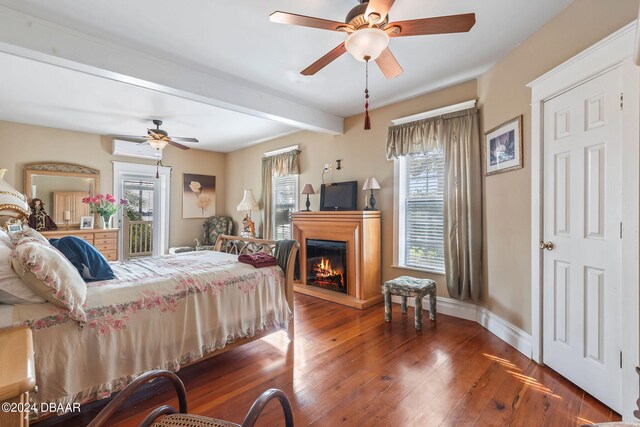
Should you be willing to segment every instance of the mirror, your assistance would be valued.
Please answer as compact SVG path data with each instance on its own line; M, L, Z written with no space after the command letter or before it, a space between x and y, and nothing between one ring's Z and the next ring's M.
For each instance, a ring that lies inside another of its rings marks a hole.
M83 197L94 196L99 190L99 171L94 169L79 165L63 163L39 163L25 165L25 182L24 189L29 201L35 198L41 200L44 205L44 209L59 227L65 226L68 217L68 225L78 227L82 216L91 216L90 207L82 202Z

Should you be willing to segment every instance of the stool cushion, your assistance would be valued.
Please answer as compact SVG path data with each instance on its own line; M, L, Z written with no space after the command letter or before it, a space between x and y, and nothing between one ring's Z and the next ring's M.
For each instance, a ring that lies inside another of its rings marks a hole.
M408 293L415 292L426 292L436 287L436 282L430 279L421 279L408 276L400 276L400 277L387 281L383 286L383 291L387 290L391 292L404 292Z

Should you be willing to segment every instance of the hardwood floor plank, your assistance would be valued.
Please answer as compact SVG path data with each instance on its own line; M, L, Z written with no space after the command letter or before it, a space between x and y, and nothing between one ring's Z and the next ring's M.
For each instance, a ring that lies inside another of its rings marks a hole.
M424 315L423 331L414 331L412 308L406 315L394 304L392 323L385 323L382 304L363 310L357 310L303 295L296 295L296 340L290 343L285 333L280 332L183 369L178 373L187 387L190 412L240 423L257 397L268 388L280 388L288 395L292 403L297 426L491 426L575 426L587 421L598 422L619 420L619 416L550 369L537 365L476 323L439 314L437 322L432 322ZM132 398L114 417L111 425L123 427L136 426L153 407L168 403L178 405L169 386L154 383ZM83 406L81 414L46 419L35 425L39 427L86 425L107 402L102 401ZM271 403L257 423L262 427L283 425L282 412L277 404Z

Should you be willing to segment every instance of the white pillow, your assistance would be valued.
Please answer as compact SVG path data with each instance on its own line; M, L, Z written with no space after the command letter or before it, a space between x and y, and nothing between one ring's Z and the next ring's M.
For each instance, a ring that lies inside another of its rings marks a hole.
M22 243L16 246L11 253L11 263L14 269L24 282L35 294L60 307L68 309L70 318L81 323L86 322L86 315L82 307L86 299L86 284L75 267L58 251L50 245L40 241L28 239Z
M12 249L0 243L0 303L7 304L18 304L41 303L46 300L38 296L28 287L12 268L10 264L10 256Z
M22 243L26 241L39 241L44 243L49 244L48 240L44 236L34 229L28 227L24 227L21 231L18 231L10 234L9 236L12 242L12 246L15 247Z
M13 245L13 244L10 238L6 232L0 228L0 246L6 246L12 249Z

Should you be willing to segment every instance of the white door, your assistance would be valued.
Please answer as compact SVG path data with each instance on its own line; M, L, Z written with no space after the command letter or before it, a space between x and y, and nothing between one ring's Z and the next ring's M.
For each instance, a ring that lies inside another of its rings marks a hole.
M621 109L622 69L616 68L544 103L544 195L543 232L548 248L543 250L543 362L616 411L621 412L621 369L620 365L621 321L620 311L621 245L621 187L622 113Z

